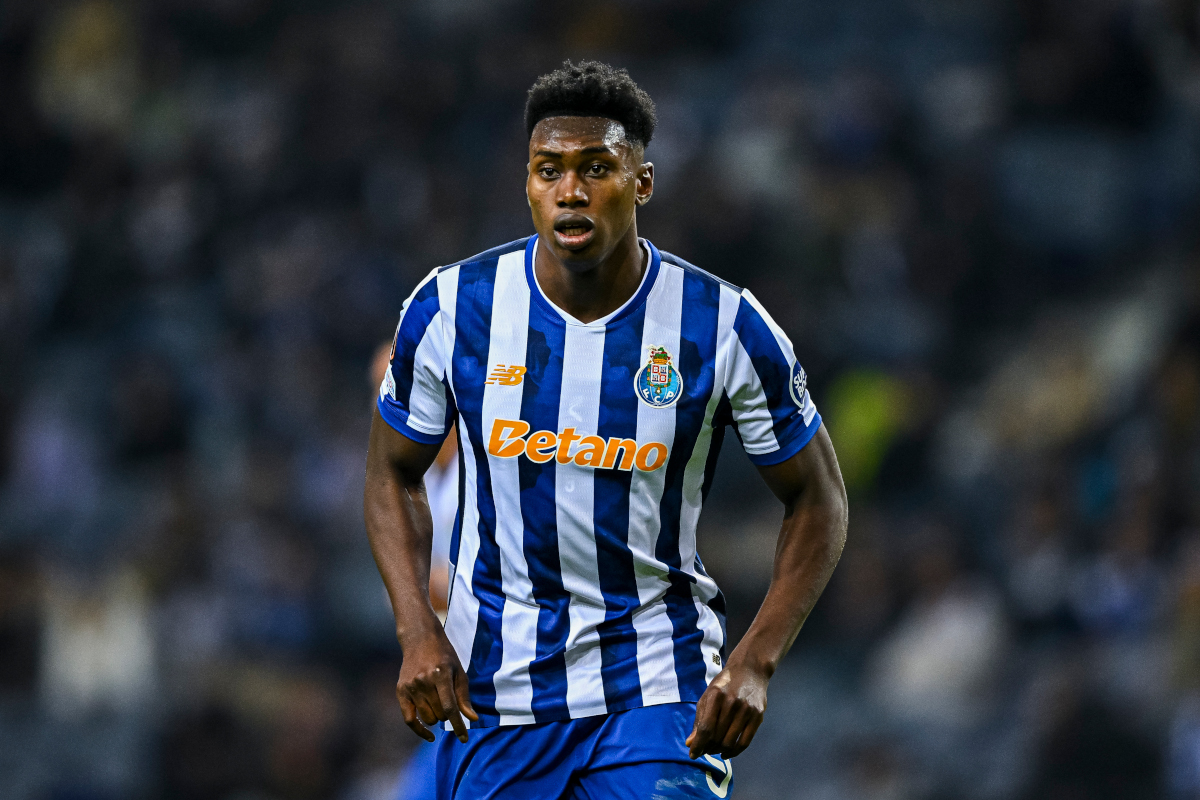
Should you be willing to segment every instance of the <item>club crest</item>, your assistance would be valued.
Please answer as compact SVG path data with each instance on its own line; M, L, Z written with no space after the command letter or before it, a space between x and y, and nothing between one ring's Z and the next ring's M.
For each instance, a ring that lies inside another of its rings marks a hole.
M663 347L651 346L648 362L635 378L635 391L641 401L652 407L663 408L671 406L679 399L683 389L681 376L672 364L672 357Z

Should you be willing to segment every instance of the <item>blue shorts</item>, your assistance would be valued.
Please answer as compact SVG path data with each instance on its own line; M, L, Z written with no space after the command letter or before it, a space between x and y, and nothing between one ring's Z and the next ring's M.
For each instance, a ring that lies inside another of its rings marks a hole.
M732 788L732 763L713 755L690 760L684 741L691 731L695 720L695 703L670 703L579 719L528 725L470 729L468 743L460 743L452 733L439 729L437 747L437 800L605 800L624 797L669 800L688 798L728 798Z

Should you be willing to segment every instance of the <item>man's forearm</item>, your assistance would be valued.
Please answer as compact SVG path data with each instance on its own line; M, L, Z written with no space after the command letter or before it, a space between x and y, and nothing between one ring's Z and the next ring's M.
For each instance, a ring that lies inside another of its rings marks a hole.
M729 664L744 664L772 675L788 651L827 583L840 557L846 539L846 506L842 497L828 497L812 505L798 504L784 520L777 547L771 584L761 607L750 628L729 658Z
M430 602L429 583L433 525L422 480L440 445L419 443L390 428L377 411L373 414L364 493L364 517L372 551L392 604L403 660L395 691L406 724L420 737L432 743L436 736L425 726L448 721L461 742L469 736L462 715L473 721L479 719L470 704L468 680L457 655L445 635Z
M822 425L802 450L783 462L758 468L773 494L784 504L785 514L776 550L772 580L767 595L750 628L697 703L697 714L692 733L685 739L691 759L706 753L719 753L732 759L750 745L767 709L767 685L827 583L844 547L847 523L847 505L844 487L829 436Z
M372 552L388 593L396 620L397 636L402 645L406 638L440 628L440 624L433 610L428 590L432 541L432 519L421 483L407 484L392 474L373 475L368 471L364 508L366 525Z

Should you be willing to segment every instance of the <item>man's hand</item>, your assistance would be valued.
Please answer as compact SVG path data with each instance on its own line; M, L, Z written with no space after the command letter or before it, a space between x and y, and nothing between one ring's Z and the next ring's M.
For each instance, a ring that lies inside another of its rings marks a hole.
M698 702L694 729L684 742L689 748L689 757L694 759L706 753L718 754L726 758L737 756L749 746L764 716L769 675L764 671L740 665L730 665L714 679Z
M478 717L469 700L468 680L456 654L441 629L427 635L417 644L405 649L396 691L405 722L417 735L430 742L436 741L434 735L426 726L431 726L440 721L449 721L458 739L465 743L468 737L467 728L462 716L477 722Z

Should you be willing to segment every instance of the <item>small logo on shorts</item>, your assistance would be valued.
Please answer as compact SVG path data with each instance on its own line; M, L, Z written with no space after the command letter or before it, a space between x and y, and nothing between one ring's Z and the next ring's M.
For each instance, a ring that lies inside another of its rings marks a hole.
M664 347L650 346L648 362L635 378L635 390L640 400L652 407L665 408L675 404L682 392L682 380L678 372L672 365L672 357Z
M706 778L709 789L719 798L727 797L732 776L732 764L730 760L705 754L704 758L714 767L720 771L719 776L721 780L719 784L713 780L712 772L706 771Z
M712 660L715 665L720 666L721 664L721 656L717 653L712 653Z

